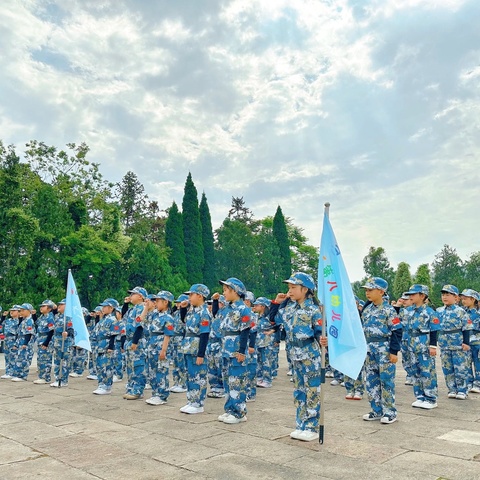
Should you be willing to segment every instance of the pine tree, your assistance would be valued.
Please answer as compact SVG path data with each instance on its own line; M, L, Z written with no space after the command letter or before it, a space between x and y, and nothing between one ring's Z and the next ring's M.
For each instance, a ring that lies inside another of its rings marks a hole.
M166 245L170 250L169 259L169 263L174 274L178 274L186 280L187 274L187 267L184 246L183 222L182 217L175 202L174 201L168 212L168 216L165 226L165 241Z
M190 173L189 173L185 184L184 193L182 204L182 210L185 254L187 265L187 279L191 284L202 282L203 278L203 273L204 257L202 239L202 228L200 220L200 216L198 202L198 194Z
M441 304L441 288L446 284L452 284L457 286L461 291L464 285L463 265L461 259L454 248L448 245L444 245L443 249L434 257L434 261L432 263L434 290L431 297L436 305Z
M386 255L385 249L381 246L376 248L372 246L369 250L368 254L363 258L364 270L368 277L380 277L386 280L389 285L389 290L391 289L395 274Z
M280 273L285 279L289 278L291 274L291 257L289 237L284 216L280 206L278 206L273 221L273 227L272 232L278 246L279 255Z
M396 300L397 299L402 296L403 292L408 291L412 283L412 280L409 268L409 265L405 262L400 262L397 269L394 280L393 287L393 294Z
M205 193L203 193L200 204L199 210L202 229L202 239L204 259L203 274L203 283L212 288L214 287L216 279L215 274L214 239L210 213Z
M128 171L118 185L118 194L119 200L125 232L127 235L131 234L137 221L146 213L147 207L147 195L145 194L144 187L139 180L137 176L134 172Z
M415 272L414 283L417 284L425 285L429 288L429 292L431 295L432 291L432 282L430 270L428 264L421 264L417 269L416 274Z

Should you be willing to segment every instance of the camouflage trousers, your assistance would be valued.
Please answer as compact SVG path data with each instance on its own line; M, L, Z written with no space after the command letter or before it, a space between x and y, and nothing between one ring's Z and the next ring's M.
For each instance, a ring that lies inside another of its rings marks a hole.
M348 394L358 394L363 395L365 390L365 384L364 380L365 370L363 366L357 378L358 379L354 379L345 375L344 377L345 387Z
M169 395L169 361L167 357L165 360L159 360L159 354L162 347L152 348L149 346L147 350L147 360L149 367L149 382L152 388L152 397L156 396L166 401Z
M297 430L318 432L319 426L321 378L321 356L317 356L304 360L292 360L292 367L294 387L293 397L296 408L296 428Z
M73 338L69 337L64 340L63 345L63 351L62 348L62 341L61 337L54 338L54 370L55 380L58 381L60 380L62 384L67 384L70 371L71 363L72 348L73 344Z
M205 400L207 388L207 363L205 359L201 365L197 365L196 362L197 356L195 355L185 354L185 361L187 369L186 381L187 391L187 400L189 404L195 407L203 407Z
M222 360L221 342L215 342L213 343L209 343L207 349L208 371L208 380L210 388L212 392L224 393L224 388L222 372L223 358Z
M259 347L257 350L257 377L265 382L270 383L272 382L271 355L269 355L269 347Z
M16 354L12 372L12 376L15 377L26 379L28 375L30 366L33 358L33 345L27 344L26 348L18 347Z
M469 353L462 350L442 349L441 352L441 358L442 368L448 392L451 393L463 393L467 394L467 386L469 363Z
M38 375L39 379L43 379L48 382L51 382L51 375L53 355L53 345L50 343L46 350L41 347L47 336L39 336L37 339L38 350L37 351L37 361Z
M178 336L173 336L169 344L169 348L171 344L171 358L173 362L172 371L172 376L173 384L185 388L186 386L186 372L185 357L181 350L182 337Z
M244 417L247 412L246 404L247 390L247 361L240 362L234 357L223 357L223 375L226 397L224 408L225 412L239 418Z
M96 364L96 374L98 378L98 385L110 389L113 383L114 365L114 357L113 353L101 352L97 352L95 356Z
M147 376L146 367L146 352L144 339L141 339L138 344L136 350L131 350L132 342L130 339L125 342L125 359L127 376L126 393L134 395L143 395L146 383Z
M89 352L88 357L88 366L89 374L92 375L96 375L96 371L95 360L97 344L93 341L91 341L91 352Z
M14 335L6 335L4 342L5 362L6 369L5 374L13 376L12 373L14 368L16 356L17 351L15 346L16 340Z
M247 398L251 399L256 397L256 393L257 387L256 385L257 381L257 353L255 350L252 354L248 353L246 361L247 361Z
M411 339L410 343L407 348L408 354L411 359L410 371L413 382L413 390L415 397L419 400L427 401L431 403L436 403L438 392L437 378L435 364L435 356L430 356L428 345L422 343L421 337L416 337Z
M273 378L277 377L279 365L279 352L280 350L279 345L275 345L273 343L269 350L272 375ZM287 353L287 355L287 360L289 357ZM289 363L289 370L290 368L290 361Z
M84 372L87 360L88 355L88 351L82 348L77 347L73 346L72 349L72 359L71 370L75 373L80 375Z
M472 374L473 379L472 386L478 388L480 388L480 344L476 345L475 343L475 345L471 345L471 351L473 371Z
M408 348L409 338L403 338L401 344L401 352L402 366L405 371L408 378L413 378L414 374L414 370L413 366L415 362L415 359L411 349Z
M122 352L121 341L116 340L114 350L114 375L121 379L123 378L124 369L125 365L125 352Z
M396 365L390 362L389 355L389 348L387 343L368 343L368 351L365 364L366 388L372 411L380 416L388 414L396 415L395 398L395 381Z

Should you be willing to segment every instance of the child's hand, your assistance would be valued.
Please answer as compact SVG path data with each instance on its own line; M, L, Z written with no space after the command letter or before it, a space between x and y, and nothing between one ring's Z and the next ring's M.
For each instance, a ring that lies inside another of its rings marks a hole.
M275 299L275 303L281 303L287 298L287 294L283 293L278 293Z
M328 341L326 336L321 336L320 339L320 345L324 347L327 347L328 345Z
M430 347L429 350L430 357L431 356L436 356L437 349L435 348Z
M470 346L466 344L462 343L462 350L464 351L468 351L470 350Z
M398 359L398 356L393 354L390 354L389 357L390 362L396 364Z
M197 357L196 360L196 365L202 365L204 362L204 357Z

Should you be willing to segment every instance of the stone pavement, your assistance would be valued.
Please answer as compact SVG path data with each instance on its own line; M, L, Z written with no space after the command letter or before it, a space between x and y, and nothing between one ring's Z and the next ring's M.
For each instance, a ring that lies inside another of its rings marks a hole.
M427 411L412 408L413 395L410 387L404 385L405 374L400 365L397 374L397 401L399 421L391 425L362 421L361 416L369 411L368 401L345 401L343 387L326 384L325 444L304 443L290 439L288 435L294 428L294 411L291 388L283 354L279 376L270 390L258 389L257 402L248 404L248 422L237 425L227 425L216 421L222 412L223 399L207 399L205 414L187 415L178 411L185 402L185 394L171 394L167 406L150 406L142 400L128 401L122 399L123 384L117 383L111 396L96 396L91 393L97 384L84 378L70 378L68 388L54 389L44 385L34 385L35 367L31 371L29 382L19 383L0 380L0 480L44 478L49 480L128 479L296 479L406 479L432 480L436 479L467 480L480 479L480 395L471 394L467 401L447 399L443 378L439 372L440 396L438 409Z

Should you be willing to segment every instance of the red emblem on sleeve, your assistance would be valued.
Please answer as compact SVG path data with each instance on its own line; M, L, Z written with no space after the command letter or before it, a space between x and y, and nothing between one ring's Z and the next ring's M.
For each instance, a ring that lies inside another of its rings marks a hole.
M115 331L117 331L121 328L117 325L115 325L114 328Z
M167 325L166 329L170 331L174 330L174 329L173 325Z
M321 326L323 325L323 320L321 319L320 318L317 322L318 325Z
M209 325L209 321L208 320L204 320L201 322L201 326L207 326Z
M68 328L70 328L74 325L73 324L72 322L68 322L67 325Z
M139 317L140 316L136 317L136 322L139 323L141 322L141 318Z
M432 321L433 324L439 324L440 322L438 318L434 318Z
M32 329L31 325L30 327L29 325L27 328L28 331L31 331Z
M473 323L471 319L468 319L467 324L472 324Z
M241 319L242 322L245 323L249 322L250 320L250 316L246 315L247 316L243 316Z
M250 328L254 328L256 324L254 323L256 322L251 322L250 327Z
M399 317L395 317L392 322L394 326L395 325L396 325L400 323L400 319Z
M55 324L49 323L48 326L48 328L52 328L54 325Z
M125 329L122 329L121 332L122 335L125 335L126 332Z

